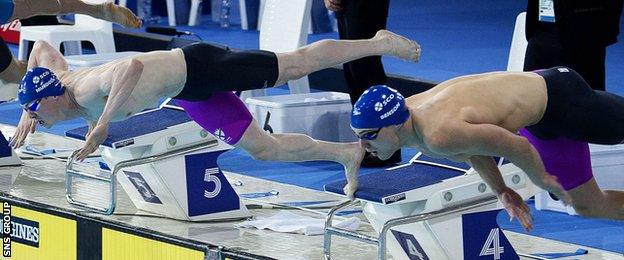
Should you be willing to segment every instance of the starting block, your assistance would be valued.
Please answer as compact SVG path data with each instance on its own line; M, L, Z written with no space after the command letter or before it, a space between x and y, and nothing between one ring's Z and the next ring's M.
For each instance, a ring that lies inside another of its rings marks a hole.
M363 212L377 233L377 237L332 227L333 216L339 210L352 204L350 200L332 209L328 214L325 227L324 259L331 259L331 236L336 235L372 244L378 245L378 259L386 259L386 248L394 259L519 259L496 222L496 214L503 208L490 188L473 169L466 164L431 158L418 154L411 163L359 177L359 188L355 195L363 204ZM510 163L504 163L503 159L499 159L499 166L506 184L527 199L535 194L536 189L525 174L518 168ZM342 190L346 182L342 181L324 186L327 192L344 195Z
M21 171L21 167L10 167L13 166L21 166L22 162L13 149L10 147L7 139L1 131L0 133L0 167L3 169L0 172L0 188L3 190L10 190L18 176Z
M20 159L12 148L10 147L7 139L1 131L0 134L0 167L3 166L13 166L22 165L22 163Z
M200 221L243 218L251 215L218 166L217 161L218 156L232 147L216 139L194 122L181 108L170 105L165 105L160 108L138 114L122 122L116 122L109 125L109 135L102 145L103 149L102 156L106 164L111 166L110 172L102 174L92 174L78 170L73 153L68 161L66 172L66 195L69 203L75 206L106 214L113 214L116 204L116 180L120 183L138 209L176 219L194 221ZM76 180L83 180L99 182L107 186L109 201L108 205L98 206L86 200L79 200L77 193L81 192L76 186ZM66 132L67 137L84 141L89 127L83 127Z
M142 112L122 122L116 122L109 125L109 135L102 145L102 156L106 166L96 174L84 171L82 166L74 161L75 152L69 157L66 168L66 196L69 203L74 206L103 214L113 214L117 202L116 187L117 180L129 196L136 208L140 210L180 220L201 221L245 218L251 215L216 163L218 156L233 147L216 139L187 116L186 111L167 100L159 108ZM137 55L137 51L120 53L68 56L67 60L71 69L96 66L112 60ZM89 127L82 127L66 132L66 136L72 139L84 141ZM102 196L107 200L102 203ZM99 195L92 195L97 191Z

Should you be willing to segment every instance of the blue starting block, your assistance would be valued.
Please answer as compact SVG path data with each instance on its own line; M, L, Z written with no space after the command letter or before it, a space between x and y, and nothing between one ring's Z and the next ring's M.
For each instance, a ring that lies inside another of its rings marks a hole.
M496 215L502 206L492 192L491 188L467 164L432 158L418 154L408 164L369 174L360 177L358 190L355 194L356 199L362 202L363 212L379 235L373 236L332 227L331 223L335 213L353 203L349 200L332 209L328 214L325 229L325 259L331 259L331 236L336 235L372 244L378 245L378 259L385 259L387 248L394 259L518 259L517 255L496 223ZM498 159L505 183L526 199L536 194L536 189L520 169L502 159ZM344 180L325 185L326 192L343 195Z
M200 221L249 217L250 214L217 165L218 156L232 147L214 138L188 117L181 108L165 105L160 108L140 113L124 121L111 123L109 127L109 135L102 145L102 157L111 170L107 173L93 174L78 170L79 166L73 160L75 153L71 155L67 165L66 191L69 204L107 214L113 214L116 204L116 180L120 183L136 207L141 210L181 220ZM80 199L80 192L90 192L79 187L81 181L86 180L99 182L108 187L108 205L95 205L92 201ZM70 138L84 141L88 126L67 131L66 136Z
M466 172L446 168L446 169L431 165L420 165L417 168L412 165L406 165L392 170L385 171L381 174L369 174L359 178L360 186L355 195L359 199L384 204L391 204L400 202L407 199L406 194L417 189L426 189L431 187L435 184L440 183L446 180L463 175ZM327 192L335 193L344 195L343 188L346 184L346 180L329 184L324 187ZM422 192L417 193L422 195Z
M192 120L180 107L170 104L168 99L159 108L142 112L124 121L111 123L108 131L109 135L102 145L102 154L105 164L100 165L101 170L96 173L87 172L82 165L74 162L75 151L69 158L66 169L66 196L69 203L74 206L105 214L112 214L116 206L116 183L119 182L137 209L176 219L195 221L217 220L250 217L251 215L218 166L217 161L218 156L233 147L216 139ZM86 55L67 57L68 64L73 68L96 66L115 59L136 55L136 51L123 53ZM86 126L65 132L67 137L84 141L88 130ZM94 192L103 194L93 195Z

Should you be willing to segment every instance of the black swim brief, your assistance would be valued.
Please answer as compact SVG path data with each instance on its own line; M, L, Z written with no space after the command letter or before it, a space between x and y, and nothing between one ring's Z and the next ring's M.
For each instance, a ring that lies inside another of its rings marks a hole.
M548 140L563 136L572 139L601 144L616 144L624 142L624 98L608 92L593 90L577 72L567 67L556 67L533 72L543 77L546 83L548 95L547 107L542 118L538 123L526 127L533 135L543 140Z
M187 69L187 73L186 82L184 88L175 98L190 101L198 101L208 99L213 92L226 91L240 91L264 88L274 86L278 78L278 63L276 54L272 52L261 50L234 50L227 47L204 43L197 43L182 48L185 58Z

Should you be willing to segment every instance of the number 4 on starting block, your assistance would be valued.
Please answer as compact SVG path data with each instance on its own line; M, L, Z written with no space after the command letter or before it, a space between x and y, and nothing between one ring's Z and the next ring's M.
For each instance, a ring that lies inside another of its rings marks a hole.
M503 259L519 259L519 257L496 222L496 217L500 210L488 211L462 215L464 259L492 259L496 260Z
M414 235L401 232L393 230L390 230L395 237L403 250L407 255L410 260L430 260L430 259L425 252L414 236Z

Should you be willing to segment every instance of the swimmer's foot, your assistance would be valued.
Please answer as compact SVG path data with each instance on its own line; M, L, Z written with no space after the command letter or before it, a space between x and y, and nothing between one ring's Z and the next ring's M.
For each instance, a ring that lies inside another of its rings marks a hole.
M384 40L390 48L387 54L391 55L404 60L414 62L418 62L420 58L421 53L421 49L420 45L416 42L407 38L389 31L385 30L379 30L373 39Z
M128 8L113 4L112 2L108 2L99 6L99 15L93 15L97 18L109 21L115 23L119 24L125 27L136 28L140 28L142 23L140 19L133 13Z

